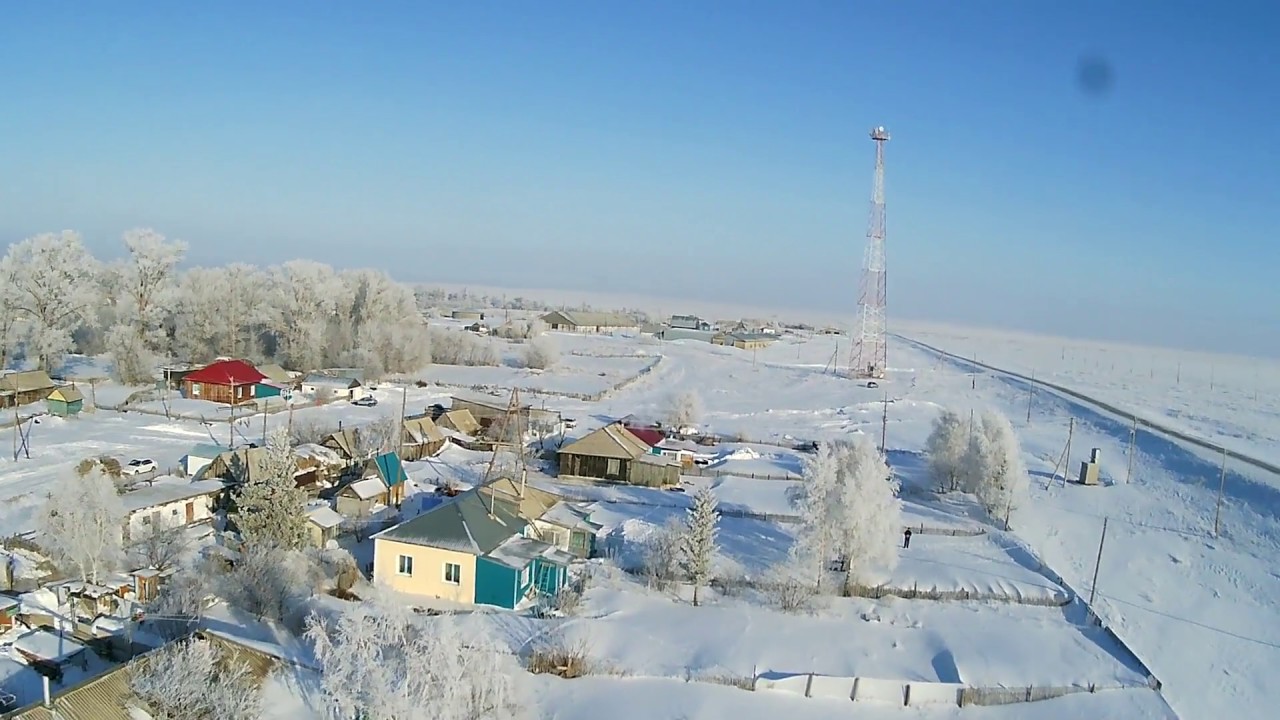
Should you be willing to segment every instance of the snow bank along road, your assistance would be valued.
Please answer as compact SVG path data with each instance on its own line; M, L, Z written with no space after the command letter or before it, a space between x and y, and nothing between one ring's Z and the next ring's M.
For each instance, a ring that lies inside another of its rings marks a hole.
M1183 441L1217 453L1225 452L1229 458L1240 461L1280 477L1280 466L1225 448L1220 445L1142 418L1108 403L1075 390L960 356L911 338L894 334L895 337L920 349L944 356L958 363L1012 377L1026 383L1055 391L1092 405L1103 411L1134 420L1142 427L1165 435L1173 439Z

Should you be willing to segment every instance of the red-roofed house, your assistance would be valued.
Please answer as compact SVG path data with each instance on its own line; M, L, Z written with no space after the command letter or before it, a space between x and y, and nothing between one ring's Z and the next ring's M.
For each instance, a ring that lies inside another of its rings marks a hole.
M198 399L233 405L254 400L257 384L267 378L250 364L242 360L221 360L185 376L183 380L184 396L191 399Z
M650 447L654 447L661 443L665 438L664 433L658 429L642 427L624 426L626 430Z

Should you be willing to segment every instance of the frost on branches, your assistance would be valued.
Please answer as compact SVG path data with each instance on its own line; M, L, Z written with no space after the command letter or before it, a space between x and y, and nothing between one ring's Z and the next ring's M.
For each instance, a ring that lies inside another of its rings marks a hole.
M811 580L815 589L820 590L822 580L832 559L839 559L845 570L845 591L854 585L868 582L875 570L892 569L897 560L897 541L902 525L900 504L897 498L898 485L878 451L867 438L860 436L853 442L823 443L807 462L803 482L792 500L802 519L792 555L801 576Z
M981 434L984 440L985 450L977 461L983 463L982 481L972 490L992 518L1002 518L1007 530L1010 513L1024 504L1028 490L1028 476L1017 435L1008 419L1003 414L993 411L983 413Z
M944 409L934 422L931 433L926 441L925 452L928 464L929 473L939 491L953 491L959 488L964 458L968 448L969 436L969 426L953 411Z
M697 394L691 391L683 392L669 397L666 415L667 423L678 430L683 427L694 425L700 421L702 413L701 401Z
M532 369L549 369L559 360L559 352L554 342L549 336L539 336L526 344L521 360L524 367Z
M24 336L26 355L36 357L40 368L52 371L57 369L66 354L74 348L73 333L92 319L94 307L99 302L99 293L94 283L96 262L84 246L78 233L66 231L38 235L10 246L7 257L10 276L4 279L11 288L13 308L21 312L26 319Z
M321 685L329 720L403 720L428 714L435 720L513 720L527 716L528 701L522 692L524 673L508 650L497 643L482 614L470 616L464 621L449 613L426 621L400 605L375 596L367 602L345 605L337 616L328 620L312 615L306 635L312 641L321 669Z
M681 561L686 575L693 584L693 606L699 605L699 589L708 584L711 574L711 564L717 549L717 539L719 515L716 498L709 485L699 490L693 498L693 505L687 511L682 541Z
M285 549L300 549L309 543L309 534L304 513L306 494L296 486L295 477L297 465L286 430L279 430L269 436L262 463L247 478L236 501L235 523L245 543Z
M123 524L127 514L112 481L96 466L82 476L76 473L68 473L57 480L40 513L38 524L41 532L40 543L64 570L73 569L81 580L96 584L101 573L113 570L123 558Z
M261 694L257 682L246 664L239 662L206 639L187 638L172 643L152 652L134 664L130 671L130 687L137 696L146 703L149 715L157 720L258 720L261 712Z

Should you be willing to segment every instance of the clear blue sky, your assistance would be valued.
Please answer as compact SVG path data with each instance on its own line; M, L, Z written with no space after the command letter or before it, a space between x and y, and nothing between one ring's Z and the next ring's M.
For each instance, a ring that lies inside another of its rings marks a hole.
M193 263L274 262L305 256L343 266L380 266L407 280L629 292L797 308L854 309L871 182L874 124L889 126L887 195L890 315L1243 352L1280 354L1280 202L1280 6L1259 2L811 2L469 2L443 3L8 3L0 11L0 236L10 241L44 230L78 228L100 256L119 252L119 232L142 224L191 242ZM1103 57L1113 70L1110 93L1087 94L1077 81L1081 57Z

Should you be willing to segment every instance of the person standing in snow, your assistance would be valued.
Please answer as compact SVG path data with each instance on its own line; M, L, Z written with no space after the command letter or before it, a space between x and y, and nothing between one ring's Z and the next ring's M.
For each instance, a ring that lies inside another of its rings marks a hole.
M910 543L912 535L912 532L910 528L906 528L904 532L904 536L903 547L905 549L909 548Z

